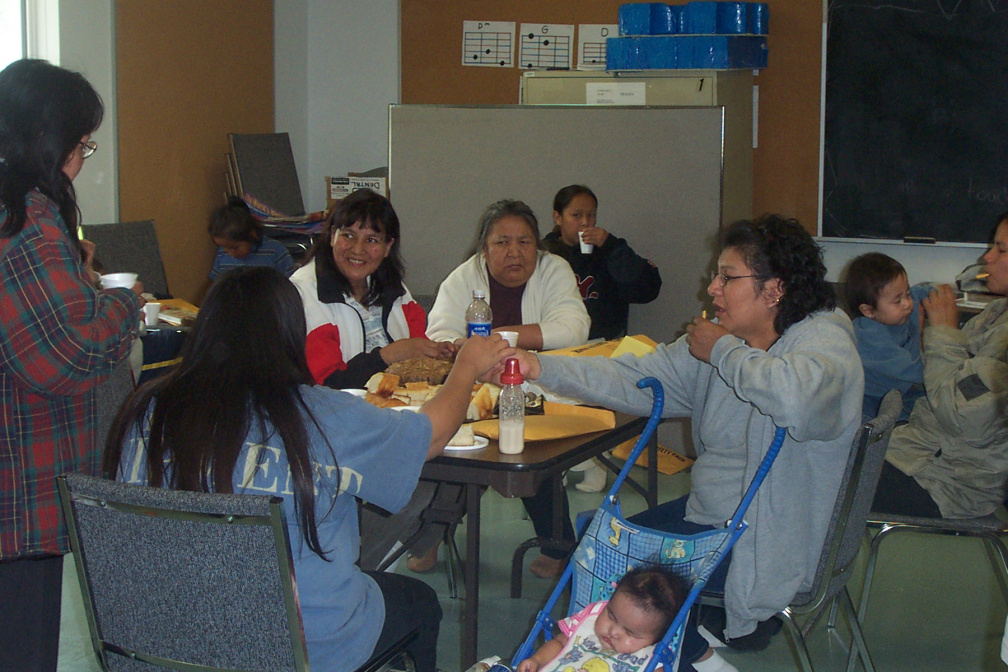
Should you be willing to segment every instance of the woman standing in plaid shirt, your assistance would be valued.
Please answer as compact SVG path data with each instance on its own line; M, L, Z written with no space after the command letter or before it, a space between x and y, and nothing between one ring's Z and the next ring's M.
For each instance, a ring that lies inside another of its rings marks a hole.
M82 244L77 233L80 218L72 182L97 145L90 139L104 115L101 100L84 77L40 60L23 59L0 71L0 418L0 670L56 670L58 646L63 555L68 549L56 495L55 476L70 471L98 472L101 445L97 436L95 388L111 373L114 365L128 354L139 320L141 286L98 291L91 265L93 246Z

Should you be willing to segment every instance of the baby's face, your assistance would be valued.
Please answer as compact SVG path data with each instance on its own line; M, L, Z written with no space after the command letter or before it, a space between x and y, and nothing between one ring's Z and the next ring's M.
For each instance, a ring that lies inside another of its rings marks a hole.
M646 612L637 605L633 599L617 590L595 622L594 633L605 648L623 654L634 653L657 642L664 633L656 631L660 626L660 615Z
M906 323L913 309L913 302L910 296L908 281L906 275L901 275L883 287L879 294L875 308L862 306L862 312L868 317L885 325L894 326Z

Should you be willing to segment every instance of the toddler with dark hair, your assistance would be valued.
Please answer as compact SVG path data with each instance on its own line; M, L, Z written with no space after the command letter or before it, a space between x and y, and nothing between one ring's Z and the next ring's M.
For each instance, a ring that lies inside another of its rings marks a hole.
M262 266L273 267L288 278L296 269L294 262L285 246L279 242L265 236L263 224L255 219L245 201L238 197L230 197L227 203L213 212L208 225L208 231L214 242L218 246L209 277L212 281L228 270L242 266Z
M921 340L922 322L920 302L931 291L928 285L909 286L905 269L897 260L880 253L868 253L855 258L849 265L846 276L846 292L849 309L859 317L853 319L858 348L865 374L865 392L862 412L865 420L876 417L882 397L892 389L898 389L903 396L904 407L899 420L906 421L915 402L924 394Z

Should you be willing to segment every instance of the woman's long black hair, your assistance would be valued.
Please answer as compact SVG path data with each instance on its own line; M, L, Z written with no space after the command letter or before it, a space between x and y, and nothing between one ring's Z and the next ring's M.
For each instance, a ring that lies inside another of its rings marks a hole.
M233 493L236 463L254 422L263 437L268 437L267 422L282 441L290 467L296 512L303 537L312 551L325 558L325 550L320 547L315 518L314 470L309 449L309 430L306 419L314 420L298 388L313 381L305 357L306 324L301 299L293 284L271 267L242 267L224 274L212 285L182 348L181 361L171 372L136 389L125 402L110 430L103 462L104 477L118 478L123 445L132 432L146 438L147 480L151 486L194 491Z
M103 118L103 106L99 96L83 76L38 59L22 59L11 64L0 72L0 206L8 213L0 228L0 237L11 237L20 233L26 222L26 195L35 188L56 203L71 240L78 241L77 228L80 216L72 183L62 170L83 137L96 131Z
M774 327L778 335L813 312L832 309L836 307L835 295L831 285L825 279L826 270L822 250L797 220L773 214L766 214L754 220L740 220L728 226L723 237L722 249L733 248L740 251L747 266L756 277L760 289L766 281L776 278L781 281L782 294L774 321Z

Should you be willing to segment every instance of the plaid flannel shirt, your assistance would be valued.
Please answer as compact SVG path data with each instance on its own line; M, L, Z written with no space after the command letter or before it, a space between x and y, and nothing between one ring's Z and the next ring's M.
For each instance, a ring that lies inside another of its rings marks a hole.
M66 541L54 477L73 470L97 474L102 446L97 445L95 388L127 354L139 322L139 301L129 289L95 290L82 263L77 245L69 238L55 203L34 190L27 196L27 220L22 232L10 238L0 238L0 459L0 559L66 552ZM0 209L0 223L7 215Z

